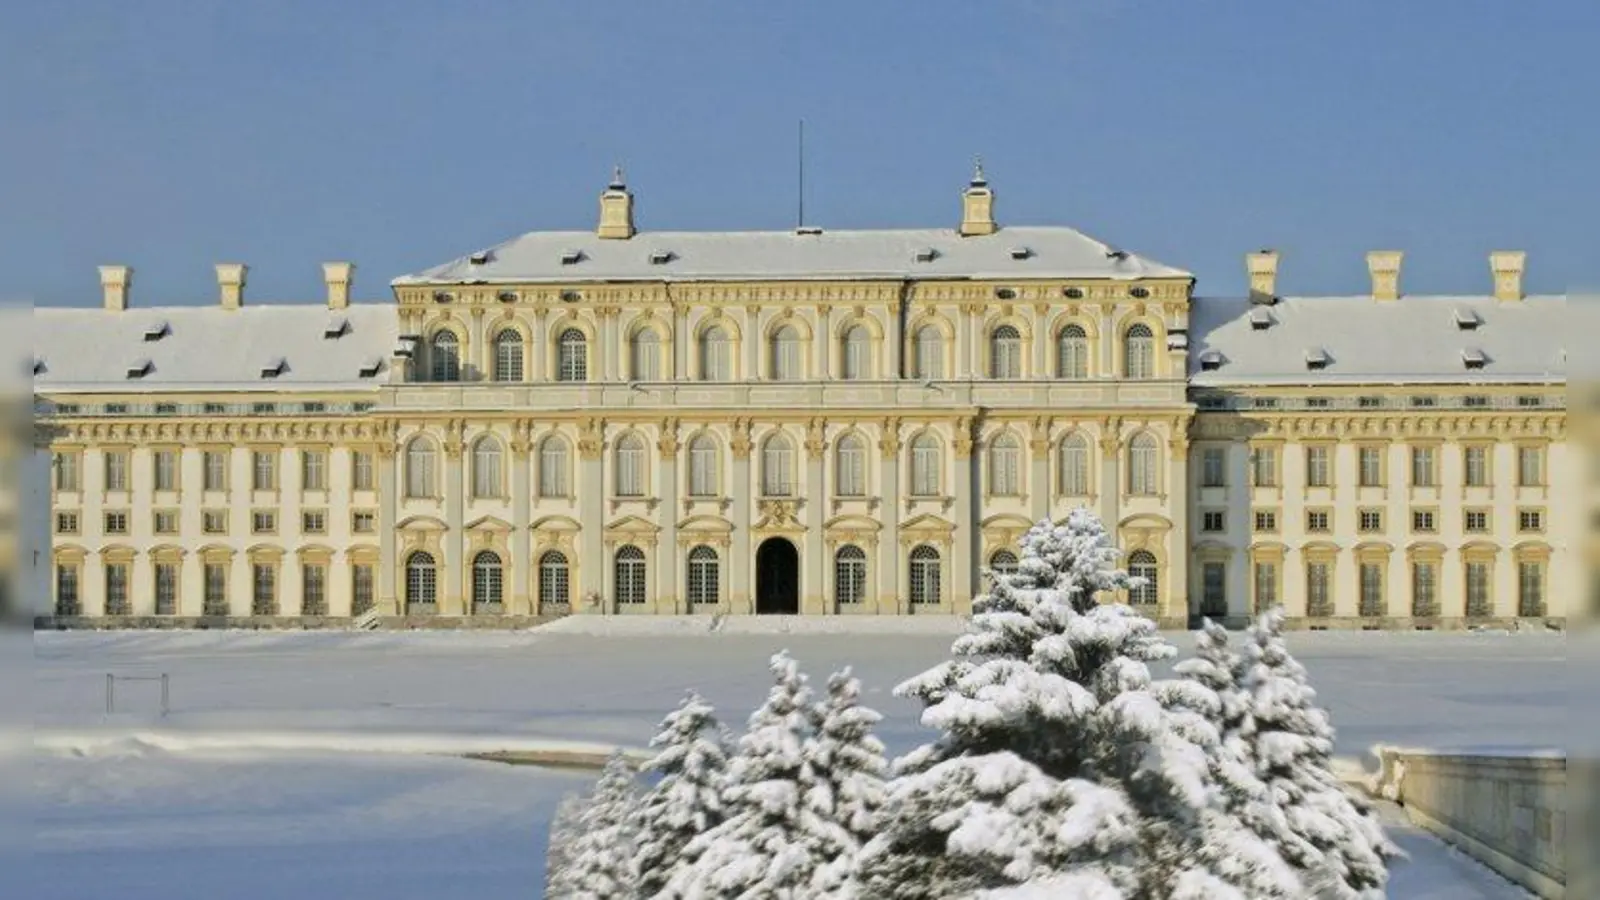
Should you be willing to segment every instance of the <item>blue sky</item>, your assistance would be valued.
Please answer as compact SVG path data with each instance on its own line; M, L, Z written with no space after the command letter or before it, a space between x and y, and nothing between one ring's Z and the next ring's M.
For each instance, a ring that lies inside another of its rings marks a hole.
M616 161L625 164L644 229L772 229L795 224L795 121L807 119L807 221L828 227L953 226L973 154L983 154L1003 223L1064 224L1198 274L1202 294L1242 290L1242 253L1268 245L1284 252L1280 289L1293 293L1350 293L1364 290L1366 249L1406 249L1405 288L1416 292L1488 291L1487 250L1527 249L1531 291L1559 291L1595 275L1593 204L1600 192L1594 39L1600 34L1600 4L1590 0L1226 0L1009 0L1005 2L525 2L377 3L76 0L6 7L0 42L0 295L70 306L98 304L97 263L134 265L133 304L214 303L213 262L250 263L249 300L320 300L320 261L355 260L358 299L386 298L388 279L532 229L592 228L597 196Z

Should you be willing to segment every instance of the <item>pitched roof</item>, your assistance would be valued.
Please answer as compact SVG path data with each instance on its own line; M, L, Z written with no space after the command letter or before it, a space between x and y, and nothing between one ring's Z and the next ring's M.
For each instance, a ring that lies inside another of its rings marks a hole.
M965 237L950 229L732 232L640 232L630 239L600 239L592 232L531 232L482 251L394 280L392 284L574 282L579 281L822 280L925 278L1080 278L1129 279L1163 277L1189 278L1192 274L1112 247L1070 228L1012 226L990 235Z
M35 389L41 391L141 391L247 390L251 391L376 389L386 376L361 377L361 369L379 360L386 366L397 342L399 317L394 303L356 305L337 311L322 305L258 305L228 311L217 306L134 308L118 312L95 308L40 308L33 310ZM263 373L281 361L285 364L275 377ZM346 323L338 337L325 336L341 322ZM150 365L144 375L129 376L146 362Z
M1442 383L1549 382L1566 380L1565 295L1531 296L1520 302L1501 302L1490 296L1405 296L1396 301L1378 302L1368 296L1288 297L1269 307L1254 306L1248 298L1196 297L1190 305L1190 381L1199 387L1271 383ZM1218 350L1225 361L1218 368L1204 371L1199 363L1200 352ZM1320 347L1327 355L1327 364L1319 369L1308 369L1308 355ZM1467 368L1466 359L1474 349L1483 352L1482 368ZM1264 317L1250 313L1264 308L1269 310L1269 325L1259 328Z

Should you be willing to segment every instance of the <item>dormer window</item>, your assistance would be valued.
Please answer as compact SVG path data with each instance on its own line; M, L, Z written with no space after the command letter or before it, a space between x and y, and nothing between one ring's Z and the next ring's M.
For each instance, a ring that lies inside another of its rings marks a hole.
M359 371L360 377L364 379L374 378L382 371L383 363L382 359L376 358L372 358L363 363Z
M1070 299L1082 299L1085 295L1085 291L1080 287L1070 286L1063 289L1063 295Z
M401 335L393 352L394 356L409 358L414 357L417 345L420 341L420 336L416 335Z
M451 302L452 296L449 292L443 291L436 291L433 295L434 302L438 304L447 304Z
M1009 255L1013 260L1024 261L1030 258L1034 255L1032 249L1027 247L1024 246L1020 247L1014 247L1009 250Z
M930 263L937 259L939 255L938 251L932 248L922 248L915 251L914 258L917 263Z
M276 378L287 372L287 363L285 358L275 358L262 367L260 374L262 378L267 379Z
M469 260L470 264L480 266L488 263L492 257L490 251L480 251L470 255Z
M153 371L153 363L148 359L142 359L128 367L126 371L126 377L131 380L144 378Z
M47 369L44 359L35 358L32 363L32 375L37 376L43 374L47 371Z
M1000 287L995 289L995 295L998 299L1005 300L1014 300L1018 294L1015 289L1007 287Z
M144 341L149 342L158 341L170 334L170 328L167 322L163 321L147 327L144 333Z
M1488 360L1487 356L1480 348L1470 347L1462 350L1462 356L1465 367L1470 370L1478 370L1484 368Z
M350 332L350 325L347 319L341 318L329 323L325 328L324 333L324 339L338 339Z
M1151 295L1149 289L1142 286L1135 286L1130 289L1130 295L1135 298L1142 299L1147 298Z
M1305 356L1306 367L1311 370L1321 370L1326 368L1331 361L1330 357L1326 350L1320 347L1315 347L1307 350Z
M1126 251L1118 249L1108 249L1106 252L1106 258L1119 262L1127 260L1129 254Z
M581 250L569 249L562 252L560 259L562 265L574 265L582 261L586 257Z
M663 265L669 263L675 258L675 254L669 250L656 250L651 253L649 257L649 262L653 265Z
M517 295L515 291L505 290L497 293L497 299L503 303L514 303L517 299Z
M1258 307L1250 309L1249 318L1252 329L1257 331L1269 329L1276 322L1271 313L1266 307Z
M1186 332L1170 332L1167 336L1167 345L1169 350L1177 351L1186 350L1188 347L1188 336Z
M1221 367L1225 361L1223 354L1219 351L1215 350L1205 350L1198 357L1202 371L1215 371Z
M1483 320L1475 310L1459 306L1454 312L1454 320L1459 330L1468 331L1475 330L1483 324Z

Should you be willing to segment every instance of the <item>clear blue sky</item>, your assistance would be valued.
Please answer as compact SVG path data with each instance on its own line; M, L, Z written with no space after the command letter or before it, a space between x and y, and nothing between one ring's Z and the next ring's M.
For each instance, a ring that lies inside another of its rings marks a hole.
M981 153L998 194L1001 223L1064 224L1198 274L1203 294L1241 291L1243 252L1268 245L1284 251L1282 291L1353 293L1366 288L1365 250L1406 249L1405 287L1416 292L1487 291L1487 250L1528 249L1531 291L1561 291L1594 275L1600 92L1593 55L1600 29L1597 0L1053 0L966 2L316 2L309 0L75 0L5 5L0 36L0 294L48 304L98 304L97 263L135 266L134 304L215 302L213 262L250 263L249 299L320 300L320 261L355 260L358 298L388 297L387 280L531 229L589 229L613 162L625 164L645 229L771 229L794 225L796 119L807 118L809 222L831 227L953 226L973 154Z

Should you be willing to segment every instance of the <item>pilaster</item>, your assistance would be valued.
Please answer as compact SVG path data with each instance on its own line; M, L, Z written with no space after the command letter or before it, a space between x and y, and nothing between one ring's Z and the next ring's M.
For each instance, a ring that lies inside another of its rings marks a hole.
M978 308L975 304L962 303L959 308L956 318L955 355L956 377L963 380L970 379L974 376L973 343L973 320Z
M379 521L378 525L380 558L377 568L377 594L374 607L381 615L397 615L401 611L396 582L397 569L401 562L397 558L397 500L404 487L399 481L400 474L394 458L399 449L394 443L386 442L378 446L374 463L377 469L375 474L379 491Z
M733 461L729 493L733 500L733 555L729 563L729 597L730 611L735 614L749 614L754 612L752 589L752 578L754 563L751 529L751 509L755 497L750 461L752 448L749 419L735 420L730 444Z
M509 599L509 615L530 615L534 613L532 595L534 575L531 560L531 457L530 422L520 421L515 424L514 436L510 444L510 481L512 496L512 533L510 537L511 565L508 579Z
M1101 473L1101 517L1112 534L1117 534L1120 515L1123 479L1121 473L1122 444L1120 420L1113 418L1103 423L1100 444L1102 456Z
M1168 536L1167 558L1169 562L1167 607L1161 615L1169 619L1187 619L1189 607L1188 592L1188 564L1190 552L1188 506L1189 497L1188 478L1188 439L1186 431L1175 431L1170 443L1169 472L1166 492L1170 511L1171 529Z
M902 614L909 611L909 601L901 591L901 555L899 543L900 507L903 497L899 476L899 461L901 445L899 420L890 418L883 423L879 444L881 459L879 491L882 501L879 506L882 513L882 537L878 544L878 613L884 615Z
M658 442L658 479L661 516L661 530L658 589L654 598L655 612L659 614L679 614L687 611L686 597L679 595L685 585L680 570L683 560L682 548L677 545L678 503L680 493L678 487L678 452L681 446L677 434L677 421L669 419L663 422Z
M746 315L742 338L740 343L743 359L740 371L733 374L736 379L752 380L759 376L759 353L761 341L759 326L759 317L760 307L755 304L750 304L745 307Z
M452 424L445 441L444 452L445 457L444 492L447 529L443 539L443 569L438 575L439 602L438 614L444 616L459 616L469 613L463 593L464 582L463 547L465 539L464 528L464 468L459 422Z
M811 374L812 380L827 380L830 373L830 349L832 345L832 305L823 304L818 307L818 325L813 338L814 366Z
M802 585L801 612L806 615L823 615L837 610L827 600L828 595L823 544L825 489L825 463L827 447L823 422L814 419L809 425L805 446L807 459L806 502L804 517L806 524Z
M954 498L951 571L952 581L950 595L952 610L959 614L970 613L975 587L973 577L978 567L974 565L974 557L977 553L973 497L981 490L973 452L972 423L964 418L956 421L953 451L954 479Z
M1035 523L1049 517L1051 490L1049 461L1050 463L1049 421L1042 418L1035 422L1029 446L1031 452L1030 461L1030 478L1027 486L1030 500L1030 517Z
M607 595L607 577L610 567L604 556L604 501L607 488L602 461L604 444L603 425L596 419L587 419L581 425L581 434L578 444L578 480L575 486L579 495L582 527L580 535L580 579L573 602L574 609L587 613L610 613L614 610L613 598ZM592 608L587 601L592 595L600 598L599 608Z

